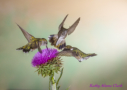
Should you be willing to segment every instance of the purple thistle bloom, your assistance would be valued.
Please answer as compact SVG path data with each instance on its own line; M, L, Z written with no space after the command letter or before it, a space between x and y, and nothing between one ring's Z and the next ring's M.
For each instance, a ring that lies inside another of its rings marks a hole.
M49 47L47 51L47 47L46 49L43 49L42 52L43 53L37 52L33 58L31 63L33 67L43 64L47 63L48 61L49 60L50 60L56 57L56 53L58 53L57 49L50 49Z

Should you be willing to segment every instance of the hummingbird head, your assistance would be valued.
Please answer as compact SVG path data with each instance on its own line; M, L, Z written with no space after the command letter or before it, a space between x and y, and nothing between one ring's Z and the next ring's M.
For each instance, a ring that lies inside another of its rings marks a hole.
M46 47L48 43L47 40L44 40L44 44Z
M42 40L44 47L45 45L48 51L47 43L48 44L47 40L43 38L43 42Z
M42 44L43 46L47 46L48 43L46 39L44 38L42 38Z

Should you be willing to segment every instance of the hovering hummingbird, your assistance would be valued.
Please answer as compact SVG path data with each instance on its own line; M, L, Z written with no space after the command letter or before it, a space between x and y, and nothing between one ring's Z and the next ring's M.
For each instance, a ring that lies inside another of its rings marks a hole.
M74 57L80 62L84 60L86 60L90 57L96 56L96 54L95 53L89 54L87 54L78 49L78 48L70 46L71 45L68 45L65 47L64 48L61 52L57 53L57 56L73 56Z
M52 46L53 44L56 48L60 49L64 48L66 45L65 39L67 35L69 35L74 31L78 24L80 20L80 18L77 19L72 26L71 26L67 29L63 27L65 21L68 15L69 14L67 14L60 25L59 26L58 30L59 30L58 34L54 34L49 36L48 39L49 37L49 42L50 42Z
M36 38L27 32L17 24L18 26L21 30L25 37L28 41L29 42L25 45L21 47L16 49L17 50L24 50L22 51L26 53L29 52L31 50L32 51L38 48L38 50L41 54L42 52L40 46L43 45L41 46L46 46L47 50L48 49L47 45L48 43L46 39L44 38Z

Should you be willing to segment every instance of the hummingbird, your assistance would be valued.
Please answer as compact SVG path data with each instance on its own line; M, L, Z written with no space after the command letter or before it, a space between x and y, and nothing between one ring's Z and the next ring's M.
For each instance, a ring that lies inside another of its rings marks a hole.
M47 38L49 38L49 42L52 43L50 44L59 49L63 49L66 45L65 38L68 36L66 35L70 35L76 28L80 20L80 17L67 29L63 27L65 21L68 15L69 14L67 14L60 25L59 25L58 29L58 33L56 34L51 35Z
M21 47L16 49L17 50L23 50L23 52L28 53L26 52L32 51L38 48L38 50L41 54L42 52L40 46L43 45L41 46L46 46L47 50L48 49L47 45L48 43L46 39L44 38L36 38L30 34L22 28L17 24L18 26L21 30L28 42L27 44Z
M92 57L98 55L94 53L88 54L87 54L78 49L78 48L70 46L71 45L68 45L65 47L64 48L61 52L57 53L57 56L70 56L71 58L71 56L76 58L79 62L83 62L81 61L86 60L90 57Z

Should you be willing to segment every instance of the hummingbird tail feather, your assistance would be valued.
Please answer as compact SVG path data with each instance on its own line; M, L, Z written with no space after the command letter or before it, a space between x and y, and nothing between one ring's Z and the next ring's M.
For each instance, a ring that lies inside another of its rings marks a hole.
M62 40L60 44L56 45L58 39L58 35L56 34L52 35L51 35L47 38L49 38L49 42L52 43L50 44L59 49L60 49L64 48L66 45L66 43L64 39Z
M22 46L21 48L17 48L16 50L22 50Z
M91 57L98 55L94 53L92 54L86 54L89 56L84 57L79 59L80 62L84 60L86 60Z
M98 55L94 53L92 54L88 54L88 56L94 57L92 56L96 56Z
M30 48L26 46L22 46L24 47L17 48L16 50L21 50L26 53L30 51Z

